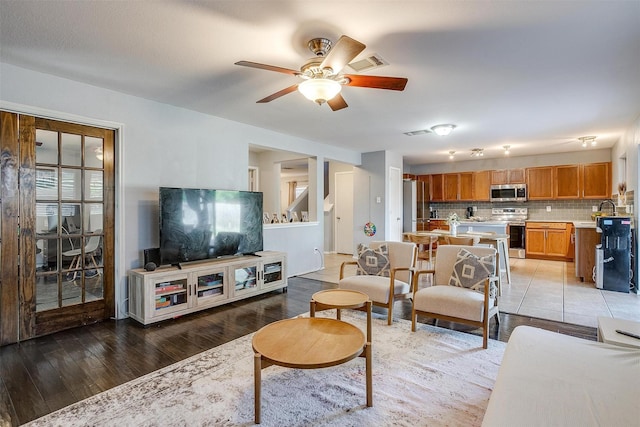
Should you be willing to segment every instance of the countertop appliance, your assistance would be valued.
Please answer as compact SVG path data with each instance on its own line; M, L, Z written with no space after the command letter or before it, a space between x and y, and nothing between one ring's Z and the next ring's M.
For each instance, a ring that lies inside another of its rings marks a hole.
M490 202L522 202L527 200L527 189L526 184L504 184L500 185L490 185Z
M601 234L601 243L596 246L596 286L605 290L615 291L629 293L631 284L631 217L604 216L597 219L596 231Z
M525 222L528 217L528 208L520 207L506 207L502 208L492 208L492 212L491 219L494 221L506 221L508 225L509 243L509 256L515 258L525 258L525 235Z

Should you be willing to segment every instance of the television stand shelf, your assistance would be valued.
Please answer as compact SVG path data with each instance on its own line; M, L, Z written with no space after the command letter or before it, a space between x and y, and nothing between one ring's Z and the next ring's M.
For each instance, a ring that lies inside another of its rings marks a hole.
M129 271L129 316L145 325L228 303L279 289L286 291L287 284L286 265L286 256L285 252L264 251L252 256L242 256L181 265L181 267L162 267L154 271L147 271L142 268Z

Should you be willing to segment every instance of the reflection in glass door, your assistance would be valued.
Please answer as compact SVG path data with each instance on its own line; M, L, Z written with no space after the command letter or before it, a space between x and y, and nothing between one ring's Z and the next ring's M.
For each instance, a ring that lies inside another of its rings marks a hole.
M104 295L103 253L104 173L103 166L104 138L53 130L36 129L36 256L36 312L54 309L101 299Z

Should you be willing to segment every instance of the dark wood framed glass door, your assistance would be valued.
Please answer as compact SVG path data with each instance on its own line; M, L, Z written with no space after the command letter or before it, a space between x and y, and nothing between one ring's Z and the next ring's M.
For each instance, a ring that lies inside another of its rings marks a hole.
M18 125L16 148L6 155L17 160L3 162L3 178L13 171L11 165L16 165L17 181L3 182L3 189L8 195L17 194L17 201L4 195L0 200L0 204L10 203L2 210L0 252L0 328L3 334L3 343L18 341L105 319L114 315L114 131L106 129L6 113L1 113L12 126ZM18 320L17 338L10 317L17 311ZM11 282L19 283L16 300ZM3 131L3 156L5 144Z

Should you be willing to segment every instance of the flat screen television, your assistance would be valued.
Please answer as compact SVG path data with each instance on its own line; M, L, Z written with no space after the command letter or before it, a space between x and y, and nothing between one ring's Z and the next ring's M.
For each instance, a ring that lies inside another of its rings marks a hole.
M177 264L185 262L239 255L252 254L263 250L263 194L259 192L201 189L173 188L161 187L159 192L160 210L160 251L162 264Z

